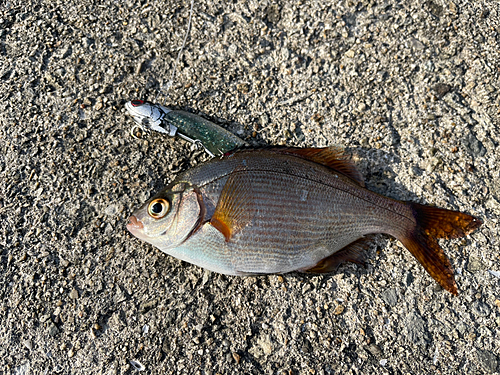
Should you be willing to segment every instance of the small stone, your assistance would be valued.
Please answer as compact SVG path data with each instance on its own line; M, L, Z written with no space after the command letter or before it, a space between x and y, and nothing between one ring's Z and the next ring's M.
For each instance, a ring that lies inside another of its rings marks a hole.
M141 73L146 63L145 61L140 61L142 62L139 62L136 66L135 74L137 74L137 75Z
M257 342L259 344L263 351L265 355L268 355L272 353L273 347L271 340L269 336L270 335L266 335L261 338L258 339Z
M485 317L489 315L490 315L491 309L487 304L479 300L477 300L472 303L472 310L474 314L481 317Z
M430 340L430 336L427 330L425 322L421 317L416 311L412 311L408 316L405 323L406 323L407 335L408 339L415 344L420 345L426 345Z
M302 288L302 294L305 294L311 291L312 290L312 286L308 283L305 283Z
M144 365L140 362L136 360L129 360L129 362L136 371L141 372L145 370L146 369Z
M23 341L24 346L28 349L31 350L32 350L33 346L32 341L29 339L27 339Z
M333 313L335 315L339 315L344 311L345 307L342 305L337 305L334 310Z
M406 285L409 286L413 283L414 279L414 277L412 273L410 272L408 272L406 276Z
M366 350L375 357L381 356L382 352L379 346L373 343L365 347Z
M103 107L103 103L101 102L97 102L95 106L94 107L95 110L98 111L102 109Z
M126 300L127 298L124 291L118 286L115 294L113 297L113 301L116 305L116 303L120 303Z
M49 326L48 330L48 334L53 337L59 333L59 328L53 323L52 322Z
M240 91L240 92L245 94L249 92L249 85L246 83L240 83L242 84L238 84L237 87L238 91Z
M472 273L476 273L477 272L485 269L486 267L482 261L478 258L476 257L470 256L467 265L467 270Z
M141 303L141 304L139 308L140 313L144 314L148 312L150 310L156 308L158 301L157 299L156 299L145 302Z
M345 56L349 58L353 58L355 56L355 52L352 50L348 50L345 54Z
M458 13L458 8L456 4L454 2L450 1L449 2L449 9L451 13L456 14Z
M466 135L465 135L462 141L463 144L473 156L480 157L484 156L486 153L486 149L482 143L482 142L478 140L476 136L471 132L470 132Z
M486 371L492 373L497 371L498 363L498 359L496 355L489 351L485 350L475 349L477 350L476 352L478 360L482 368Z
M388 289L384 291L383 291L380 296L385 303L390 306L393 307L397 304L398 300L397 294L395 289Z
M70 292L69 295L70 298L75 300L79 297L78 292L74 287Z
M235 360L237 364L239 364L241 360L241 356L238 353L234 352L232 354L233 359Z
M304 342L301 348L301 351L304 353L311 353L313 350L311 343L306 339L304 339Z
M275 24L280 21L281 16L279 6L276 4L272 4L274 5L270 5L266 8L266 12L267 20L271 23Z
M434 84L433 89L439 98L441 98L449 92L450 92L452 88L450 85L442 83L439 83L435 85Z

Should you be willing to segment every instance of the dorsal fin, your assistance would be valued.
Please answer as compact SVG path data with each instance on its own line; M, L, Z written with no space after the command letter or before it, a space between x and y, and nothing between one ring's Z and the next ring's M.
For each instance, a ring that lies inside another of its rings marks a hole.
M350 156L345 153L343 148L339 147L335 147L318 148L273 148L272 151L277 153L292 154L325 166L338 172L348 177L361 186L365 187L364 179L350 158Z

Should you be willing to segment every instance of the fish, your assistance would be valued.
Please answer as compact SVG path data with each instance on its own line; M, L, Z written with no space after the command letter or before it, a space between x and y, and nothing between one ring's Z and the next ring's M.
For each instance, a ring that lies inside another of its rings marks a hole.
M170 184L135 211L130 218L127 228L134 236L153 245L165 253L184 261L218 273L244 276L248 275L281 274L295 271L320 274L334 272L343 261L366 264L366 254L374 234L383 233L399 240L443 288L454 295L459 294L450 261L438 243L437 239L452 239L467 236L482 225L481 219L465 213L389 198L367 189L361 174L345 151L338 147L316 148L287 148L245 149L230 153L181 173Z

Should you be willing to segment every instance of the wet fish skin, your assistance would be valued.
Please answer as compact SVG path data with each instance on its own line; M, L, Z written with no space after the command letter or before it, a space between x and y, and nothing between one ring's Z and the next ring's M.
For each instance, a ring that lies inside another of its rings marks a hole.
M294 271L331 272L342 261L364 262L365 236L375 233L386 233L400 240L416 257L439 283L453 294L457 293L450 262L434 238L454 238L466 235L481 225L481 221L469 215L395 200L364 189L359 173L340 151L332 149L265 149L237 152L221 159L216 159L183 173L171 184L134 213L128 228L134 235L152 244L170 255L216 272L234 275L281 273ZM147 208L159 201L170 202L168 212L163 218L152 218Z

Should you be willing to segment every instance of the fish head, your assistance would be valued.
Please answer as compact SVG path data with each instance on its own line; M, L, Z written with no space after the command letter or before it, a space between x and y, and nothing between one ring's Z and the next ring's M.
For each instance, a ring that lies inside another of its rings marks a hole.
M205 208L202 197L198 189L194 186L186 182L180 182L172 185L155 196L134 212L130 219L127 229L135 236L163 250L177 247L190 237L202 224L205 214Z

